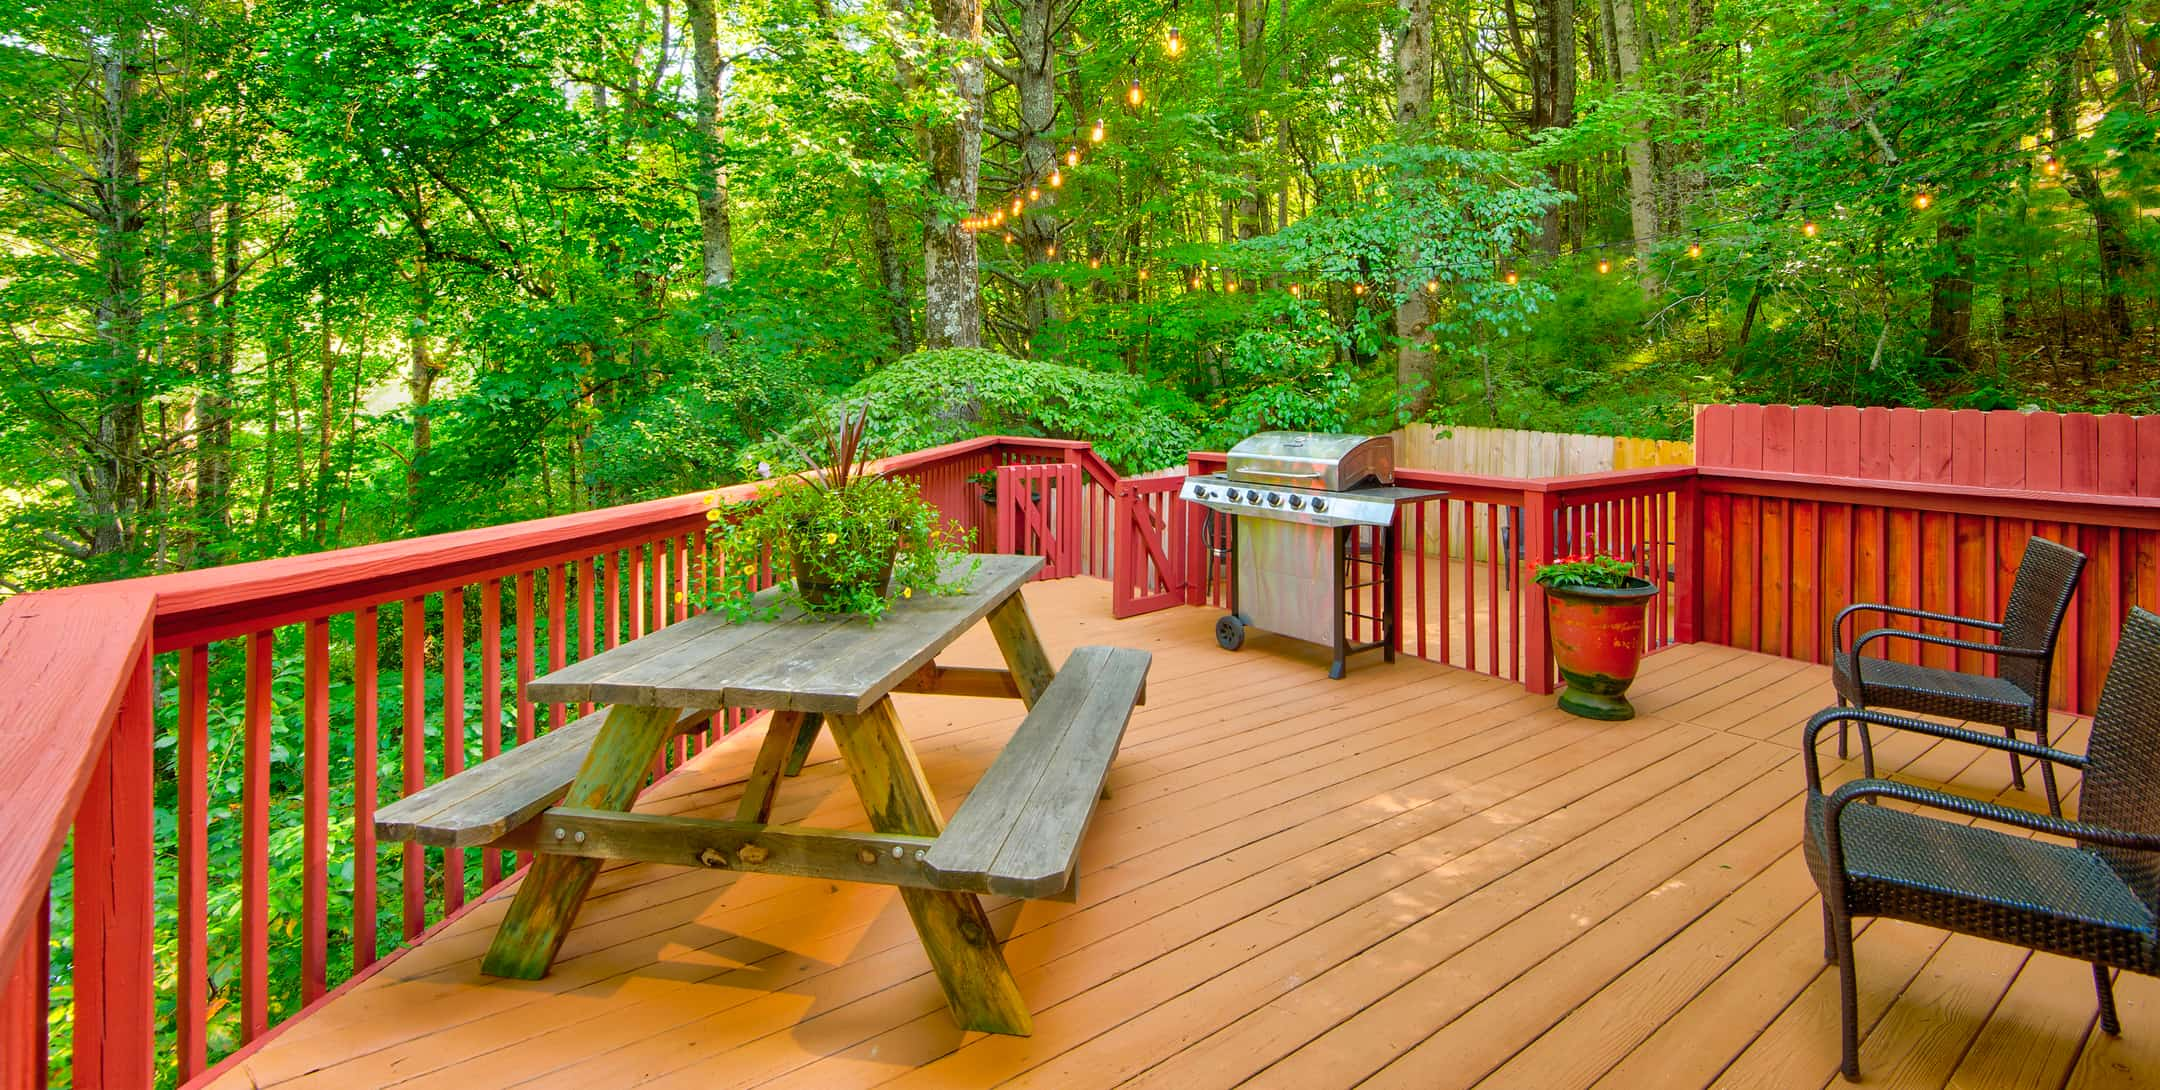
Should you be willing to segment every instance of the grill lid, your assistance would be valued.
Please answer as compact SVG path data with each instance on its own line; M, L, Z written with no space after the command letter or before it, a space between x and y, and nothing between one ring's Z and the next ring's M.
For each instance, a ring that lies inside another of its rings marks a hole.
M1253 435L1233 446L1227 455L1225 476L1234 481L1343 492L1368 483L1393 484L1393 437L1271 430Z

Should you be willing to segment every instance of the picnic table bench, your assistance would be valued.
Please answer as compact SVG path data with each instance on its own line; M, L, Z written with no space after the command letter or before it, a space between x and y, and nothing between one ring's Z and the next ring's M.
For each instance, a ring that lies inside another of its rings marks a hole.
M1044 563L1033 557L981 556L964 592L900 603L882 619L813 620L785 612L775 619L732 624L714 614L702 614L535 680L526 689L534 702L590 702L608 707L387 806L375 816L381 837L452 848L485 845L537 853L482 965L488 974L529 979L546 974L604 859L616 859L877 883L898 887L958 1024L967 1029L1026 1035L1032 1023L978 895L1071 898L1080 843L1135 705L1143 702L1149 653L1116 647L1079 647L1061 669L1052 669L1019 592ZM728 706L767 709L765 732L733 821L629 813L653 759L672 738ZM1018 699L1030 709L1010 740L948 824L933 796L891 700L894 691ZM830 730L872 826L867 832L768 823L781 780L795 772L821 728ZM941 666L935 657L975 623L987 620L1007 668Z

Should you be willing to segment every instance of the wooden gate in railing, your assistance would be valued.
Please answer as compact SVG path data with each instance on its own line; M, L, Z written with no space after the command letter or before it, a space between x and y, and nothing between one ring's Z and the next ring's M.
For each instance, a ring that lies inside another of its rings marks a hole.
M1183 475L1126 481L1118 487L1112 521L1114 539L1111 577L1113 617L1126 618L1184 603L1186 584L1186 542L1192 508L1177 498Z
M1080 573L1081 516L1083 504L1081 467L1065 463L1000 465L996 472L999 549L1006 553L1043 556L1047 562L1037 579L1065 578Z

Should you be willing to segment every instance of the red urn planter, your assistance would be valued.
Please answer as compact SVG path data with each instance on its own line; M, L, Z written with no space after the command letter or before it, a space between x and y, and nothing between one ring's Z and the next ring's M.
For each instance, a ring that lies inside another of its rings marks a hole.
M1572 587L1545 587L1550 645L1560 676L1566 686L1557 703L1561 709L1585 718L1616 721L1634 718L1635 710L1623 696L1637 674L1642 652L1645 608L1658 589L1647 581L1636 579L1633 585L1617 588Z

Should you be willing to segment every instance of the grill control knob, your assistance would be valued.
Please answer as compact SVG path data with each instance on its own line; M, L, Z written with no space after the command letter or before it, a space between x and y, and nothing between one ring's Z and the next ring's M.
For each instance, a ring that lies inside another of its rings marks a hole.
M1327 506L1326 500L1319 497L1314 497L1311 502L1311 508L1315 513L1324 512Z
M1292 510L1300 510L1304 507L1305 503L1304 497L1297 494L1291 494L1288 499L1288 504Z
M1283 497L1280 493L1270 492L1266 496L1266 500L1270 506L1277 507L1281 506L1283 502Z
M1260 493L1254 489L1248 489L1245 493L1245 498L1248 503L1253 503L1257 504L1260 500Z

